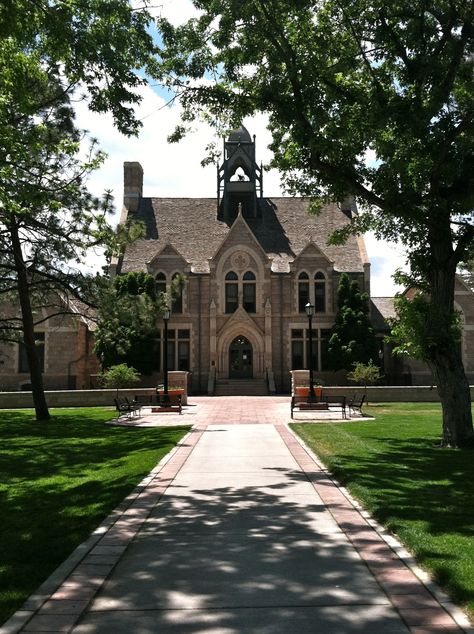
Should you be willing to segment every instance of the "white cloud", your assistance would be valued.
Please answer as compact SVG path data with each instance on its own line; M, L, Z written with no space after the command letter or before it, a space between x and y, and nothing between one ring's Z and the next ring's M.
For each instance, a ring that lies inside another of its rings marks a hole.
M178 26L193 17L197 17L201 13L193 4L190 0L161 0L161 2L155 6L148 9L151 14L156 17L166 17L174 26Z
M397 269L407 270L405 250L402 245L377 240L372 233L365 234L365 240L368 256L371 263L371 295L375 297L387 297L392 296L398 291L403 289L393 281L392 276Z
M129 138L117 132L109 115L99 115L88 110L85 103L78 104L77 113L78 125L87 129L91 136L98 138L100 147L109 155L104 165L90 177L89 187L97 195L108 189L112 189L115 199L118 219L123 193L123 162L128 161L139 161L144 169L144 195L162 197L216 197L216 168L212 165L203 168L200 164L205 155L205 146L213 140L222 145L222 139L215 139L213 130L204 123L193 124L194 131L179 143L169 144L166 139L180 121L180 108L176 105L166 107L164 99L160 97L147 85L139 90L143 100L137 110L137 115L143 122L143 127L138 137ZM270 160L271 154L267 147L271 139L266 127L266 118L261 115L245 121L251 134L256 134L258 159L265 163ZM281 191L278 172L272 170L265 173L264 187L266 195L280 195Z

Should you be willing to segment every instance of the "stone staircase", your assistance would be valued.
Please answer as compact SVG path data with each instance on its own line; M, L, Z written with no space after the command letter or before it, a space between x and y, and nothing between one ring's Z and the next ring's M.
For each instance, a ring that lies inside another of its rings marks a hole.
M263 396L269 394L265 379L220 379L216 381L214 396Z

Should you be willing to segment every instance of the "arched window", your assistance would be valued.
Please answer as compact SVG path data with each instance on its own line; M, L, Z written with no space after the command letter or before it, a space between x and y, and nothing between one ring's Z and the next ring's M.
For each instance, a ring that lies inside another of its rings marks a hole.
M177 313L182 313L183 311L183 291L181 288L178 295L174 296L173 300L172 301L172 312L176 314ZM175 280L179 275L179 273L174 273L171 280Z
M236 311L238 307L238 278L237 274L233 271L229 271L225 277L225 313L232 313Z
M305 307L308 302L310 298L309 291L309 278L307 273L303 272L298 275L298 312L303 313L305 312Z
M161 293L166 293L166 275L161 272L156 275L155 281L156 279L156 291L158 294Z
M326 312L326 282L324 274L321 272L317 272L314 277L315 281L314 291L315 295L315 313L322 313Z
M256 278L254 273L248 270L243 276L243 306L246 311L250 313L256 313Z

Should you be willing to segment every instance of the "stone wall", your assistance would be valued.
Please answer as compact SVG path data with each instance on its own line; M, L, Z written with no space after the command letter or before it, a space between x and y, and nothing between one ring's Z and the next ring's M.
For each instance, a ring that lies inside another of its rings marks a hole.
M114 407L114 399L117 393L116 389L99 389L95 390L75 390L53 391L46 391L46 398L49 407L79 407L110 406ZM32 392L25 391L23 392L0 392L0 409L28 408L33 406ZM132 388L130 389L119 389L119 396L124 397L132 398L136 395L147 395L156 394L156 388Z
M108 389L95 390L47 391L46 396L49 407L76 407L113 406L113 401L116 396L116 390ZM379 386L375 387L368 387L368 399L370 403L385 402L438 402L439 398L436 389L432 389L428 386ZM0 409L28 408L33 406L31 392L0 392ZM350 399L355 392L359 393L364 389L359 387L338 387L324 386L322 391L332 395L344 395ZM136 395L148 395L155 394L155 388L119 389L119 395L132 398ZM471 397L474 401L474 386L471 386ZM194 397L190 397L191 404Z

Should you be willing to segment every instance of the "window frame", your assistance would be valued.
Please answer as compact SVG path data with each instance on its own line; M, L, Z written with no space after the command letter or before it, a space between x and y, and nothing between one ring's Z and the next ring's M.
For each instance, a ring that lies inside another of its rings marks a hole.
M39 331L34 333L35 337L35 343L38 348L41 372L44 375L46 364L46 331ZM18 370L18 374L30 374L30 369L25 347L24 342L20 341L18 345L18 362L17 366Z
M224 314L233 314L240 306L249 314L257 314L257 299L258 295L257 290L257 275L253 270L249 269L242 273L236 273L232 268L224 274ZM235 297L230 298L230 290L235 293ZM250 293L250 299L246 299L246 293Z
M172 299L171 304L171 312L175 314L183 314L184 310L184 287L178 296ZM174 272L171 276L171 284L175 278L181 274L178 272Z
M318 271L314 274L313 281L314 295L314 299L315 313L326 313L326 277L322 271ZM323 294L319 295L317 289L322 287L322 293Z
M290 358L290 368L293 370L304 369L308 369L309 335L308 323L304 325L290 325L289 338L290 344L289 348ZM312 331L313 355L313 369L317 372L324 372L328 370L325 363L325 358L327 351L327 345L331 328L319 326L313 326ZM302 344L302 363L301 367L295 367L294 361L295 357L294 349L296 344ZM300 336L295 335L295 331L301 332Z
M326 274L320 269L316 270L313 274L309 274L307 270L303 269L296 275L296 312L299 314L304 314L306 305L309 301L315 308L315 313L320 314L326 314L328 311L327 300L328 278ZM317 293L317 287L322 287L322 294ZM303 293L303 287L305 290Z
M163 271L159 271L155 276L155 288L157 293L163 293L168 294L172 280L177 276L182 274L178 271L175 271L170 277ZM185 313L185 288L183 288L179 297L171 300L170 312L178 315Z
M172 328L168 328L168 371L174 371L178 370L185 371L191 371L192 330L190 325L185 325L179 324ZM153 369L157 372L163 372L164 347L164 327L159 327L155 351L154 351L156 362ZM187 344L188 358L187 368L180 368L180 349L183 349L183 345ZM185 337L183 333L187 333Z

